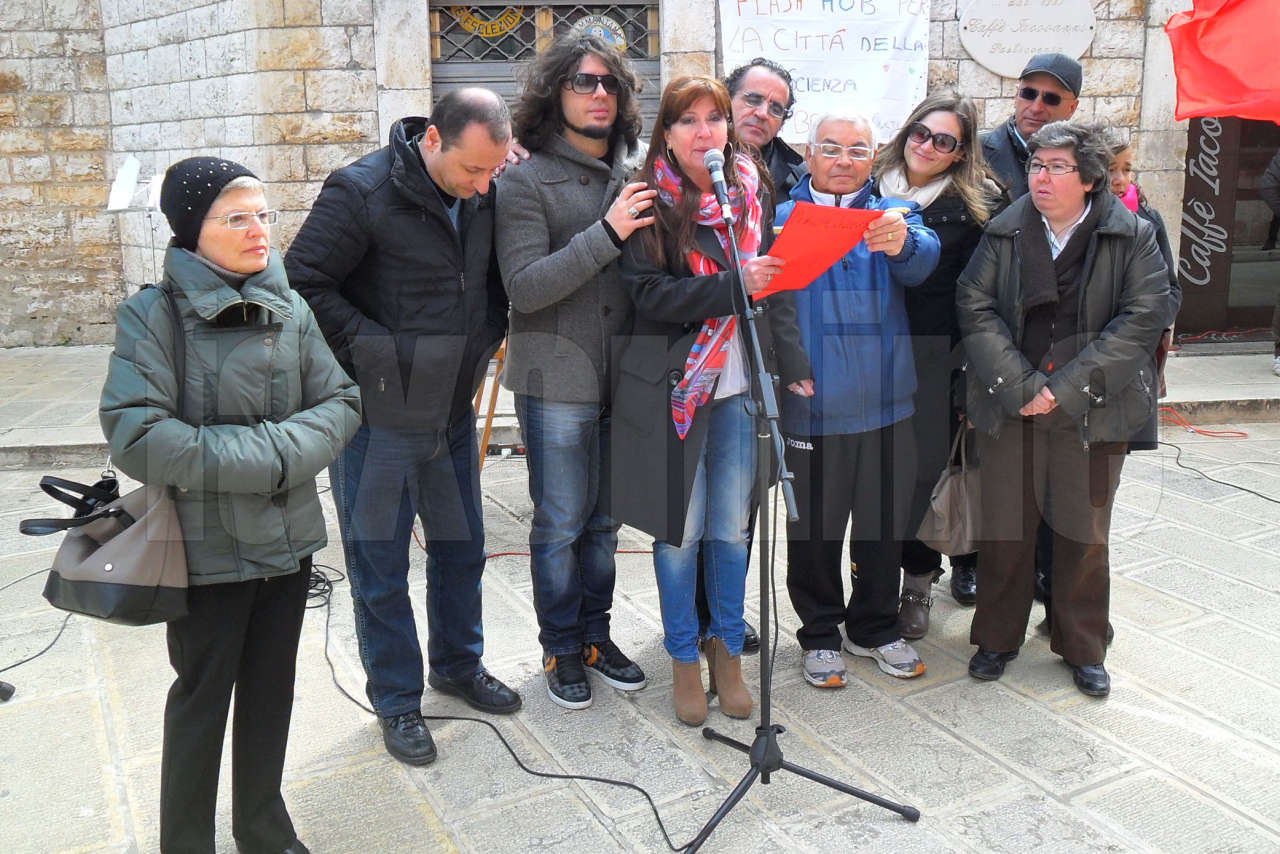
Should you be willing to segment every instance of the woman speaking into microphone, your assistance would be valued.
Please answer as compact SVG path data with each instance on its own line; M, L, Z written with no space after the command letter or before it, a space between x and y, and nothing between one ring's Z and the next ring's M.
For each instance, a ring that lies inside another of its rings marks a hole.
M711 694L718 694L721 711L732 717L749 717L753 702L740 673L749 509L756 465L755 438L749 404L753 369L746 349L732 270L730 234L703 158L711 151L722 152L737 255L747 293L759 293L781 269L782 262L763 254L772 233L773 204L768 179L732 131L729 92L715 79L683 76L670 82L663 93L647 156L637 180L659 190L655 225L635 233L624 246L620 269L635 306L634 327L619 361L613 404L614 423L612 513L617 518L654 536L655 567L666 649L673 661L674 705L679 721L698 726L708 713L698 657L698 621L693 598L699 543L703 543L705 582L711 614L706 643ZM762 349L789 384L811 374L796 328L794 303L787 293L771 297L759 328Z

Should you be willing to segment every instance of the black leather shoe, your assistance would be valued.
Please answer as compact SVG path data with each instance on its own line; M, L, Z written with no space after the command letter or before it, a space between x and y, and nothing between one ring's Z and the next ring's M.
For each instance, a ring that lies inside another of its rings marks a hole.
M1019 651L1003 652L994 652L980 648L969 660L968 672L971 677L986 681L998 680L1002 675L1007 663L1017 657Z
M744 620L744 625L745 629L742 649L742 653L747 654L751 654L758 653L760 648L760 638L755 628L748 622Z
M1110 690L1110 678L1103 664L1072 666L1075 685L1083 694L1100 697L1107 696Z
M462 698L468 705L482 712L497 714L505 714L514 713L522 707L522 701L519 695L482 667L476 674L468 679L456 681L446 679L433 671L428 672L428 683L435 690Z
M379 718L385 746L388 752L399 761L412 765L426 765L434 762L437 757L436 747L420 711L415 710L401 715Z
M951 570L950 586L953 597L960 605L972 605L976 603L976 568L969 566L953 566Z

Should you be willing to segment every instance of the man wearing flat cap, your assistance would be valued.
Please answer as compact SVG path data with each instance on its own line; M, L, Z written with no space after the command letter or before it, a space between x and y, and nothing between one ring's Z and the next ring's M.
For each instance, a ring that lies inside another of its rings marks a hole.
M1026 140L1041 127L1050 122L1068 119L1076 112L1082 87L1082 68L1076 60L1058 52L1034 55L1020 74L1014 101L1014 114L1002 125L981 135L984 159L1013 200L1028 193Z

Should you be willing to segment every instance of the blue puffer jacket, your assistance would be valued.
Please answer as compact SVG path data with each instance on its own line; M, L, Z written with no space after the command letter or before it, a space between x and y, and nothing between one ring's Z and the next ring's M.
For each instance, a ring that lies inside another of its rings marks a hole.
M903 289L923 282L937 265L940 250L937 235L922 223L915 204L873 196L870 182L858 194L853 207L880 210L897 207L908 208L908 240L898 258L870 252L863 241L804 290L797 291L795 300L799 329L814 372L814 397L806 398L783 391L782 429L789 434L806 436L849 434L874 430L912 415L916 382ZM813 202L808 175L790 193L792 200L778 208L776 223L781 226L788 219L797 201Z

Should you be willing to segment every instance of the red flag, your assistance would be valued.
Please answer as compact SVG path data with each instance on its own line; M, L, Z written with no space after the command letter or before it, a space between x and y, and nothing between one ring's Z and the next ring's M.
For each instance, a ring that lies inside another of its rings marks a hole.
M1177 86L1176 120L1197 116L1228 116L1280 122L1280 63L1277 59L1277 41L1280 37L1280 4L1274 0L1193 0L1192 11L1175 13L1164 27L1171 43Z

